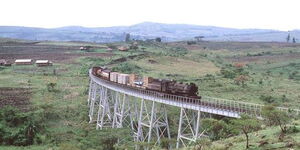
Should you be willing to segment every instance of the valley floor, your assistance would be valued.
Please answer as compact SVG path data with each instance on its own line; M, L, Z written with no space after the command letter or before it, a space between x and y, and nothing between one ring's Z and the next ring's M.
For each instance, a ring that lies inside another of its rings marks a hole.
M146 76L173 79L184 82L193 82L198 85L200 95L208 96L247 102L295 108L300 108L300 67L300 44L255 43L251 44L239 43L216 43L216 48L214 42L201 42L194 45L188 45L184 42L168 43L151 43L141 42L138 49L125 52L107 50L102 48L95 48L95 51L87 52L80 51L78 44L67 43L44 42L13 46L12 44L8 50L2 42L0 49L0 59L7 59L11 61L18 58L48 59L54 62L54 66L41 68L34 66L18 66L6 67L0 66L0 107L4 108L8 105L16 106L25 112L30 111L41 111L49 117L44 121L46 129L40 136L40 142L28 147L18 147L0 146L0 149L89 149L106 149L111 148L115 138L121 136L128 141L126 146L132 148L133 143L127 129L96 131L94 125L88 123L86 102L87 98L89 80L87 72L90 67L97 65L104 65L124 73L135 73ZM280 149L286 142L277 141L276 136L280 130L276 128L267 128L256 133L251 134L254 147L262 149L270 147ZM244 145L243 135L218 141L212 143L221 146L231 143L230 149L243 149ZM300 133L287 135L287 140L300 141ZM269 144L262 147L257 146L264 135ZM170 115L178 114L178 110L173 109ZM128 43L115 43L112 45L128 45ZM177 130L171 132L176 135ZM174 119L174 124L178 121ZM99 47L103 46L95 44Z

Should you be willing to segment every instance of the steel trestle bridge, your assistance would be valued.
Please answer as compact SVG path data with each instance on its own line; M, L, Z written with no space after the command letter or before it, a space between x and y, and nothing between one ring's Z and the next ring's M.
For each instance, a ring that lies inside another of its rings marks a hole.
M170 118L168 118L167 107L172 106L180 108L180 111L176 147L185 146L190 142L194 142L202 136L200 132L200 120L207 114L212 114L235 118L239 118L241 114L246 114L260 118L263 105L248 103L208 97L202 97L201 99L197 99L167 94L162 94L158 92L131 87L101 79L93 75L89 70L90 81L89 94L88 99L90 123L96 122L96 129L111 128L118 128L129 127L132 131L135 142L153 142L156 144L160 144L162 138L171 138L169 124ZM290 111L290 109L278 107L281 111ZM300 114L300 110L292 110L298 115Z

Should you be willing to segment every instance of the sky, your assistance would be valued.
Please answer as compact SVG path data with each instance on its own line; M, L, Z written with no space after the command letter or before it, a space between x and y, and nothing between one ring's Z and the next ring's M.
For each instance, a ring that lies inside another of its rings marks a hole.
M143 22L153 22L175 24L185 24L206 25L236 28L254 28L267 29L286 30L300 29L300 22L299 18L300 12L300 0L0 0L0 26L22 26L52 28L66 26L104 27L113 26L131 25Z

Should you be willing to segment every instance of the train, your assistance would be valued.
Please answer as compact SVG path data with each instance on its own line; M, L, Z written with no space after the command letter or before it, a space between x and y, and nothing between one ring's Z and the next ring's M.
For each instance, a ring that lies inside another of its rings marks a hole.
M163 94L170 94L187 97L201 99L201 96L198 95L198 87L193 83L186 83L178 82L174 80L162 79L158 79L151 77L141 77L135 74L127 74L116 72L114 72L106 67L92 67L92 74L97 77L106 80L117 83L117 84L121 84L132 87L139 88L146 90L154 91L159 92Z

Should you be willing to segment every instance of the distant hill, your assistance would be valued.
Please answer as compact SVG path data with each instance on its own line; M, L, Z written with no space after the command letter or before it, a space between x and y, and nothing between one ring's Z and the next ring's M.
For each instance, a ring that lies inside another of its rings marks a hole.
M166 24L147 22L142 23L130 26L100 27L98 28L89 28L78 26L70 26L58 28L49 29L43 28L21 27L15 26L0 26L0 37L13 38L31 40L40 40L63 41L76 41L99 42L109 42L124 41L126 33L130 33L132 38L142 40L149 39L157 37L161 37L165 41L171 41L190 40L199 35L206 37L204 40L221 41L269 41L285 42L288 32L266 29L242 29L226 28L210 26L205 26L181 24ZM296 38L296 39L300 40L300 30L291 31L291 36Z

